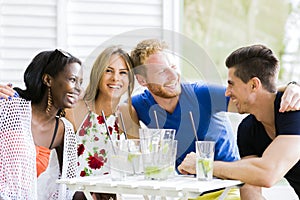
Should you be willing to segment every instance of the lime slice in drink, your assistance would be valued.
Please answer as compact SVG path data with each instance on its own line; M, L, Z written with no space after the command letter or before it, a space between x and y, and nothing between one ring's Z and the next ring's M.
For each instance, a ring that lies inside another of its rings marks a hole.
M137 158L138 156L138 154L136 153L128 153L127 161L128 160L130 162L132 162L134 158Z
M150 177L155 174L159 174L161 171L161 169L157 166L147 166L145 169L145 175L148 177Z
M206 174L212 170L212 160L208 159L199 159L198 161L198 165L201 169L203 166L203 170L205 171L205 175Z

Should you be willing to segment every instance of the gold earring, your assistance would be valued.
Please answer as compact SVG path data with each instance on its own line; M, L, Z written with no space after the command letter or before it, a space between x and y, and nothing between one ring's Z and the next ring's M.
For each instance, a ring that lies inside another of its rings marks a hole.
M50 113L52 106L52 102L53 104L52 99L51 89L49 86L48 91L48 98L46 112L49 116L49 112Z

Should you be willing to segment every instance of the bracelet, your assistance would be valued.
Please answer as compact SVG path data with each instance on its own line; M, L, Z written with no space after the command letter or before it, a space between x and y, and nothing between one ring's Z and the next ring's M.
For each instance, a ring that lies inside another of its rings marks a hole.
M296 81L292 81L288 83L287 86L291 84L293 84L299 86L300 86Z

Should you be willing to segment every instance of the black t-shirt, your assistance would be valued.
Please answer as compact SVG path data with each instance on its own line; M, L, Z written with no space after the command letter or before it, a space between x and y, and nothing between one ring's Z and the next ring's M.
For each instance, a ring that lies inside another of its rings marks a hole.
M249 115L239 124L237 139L240 155L242 157L251 155L255 155L261 157L263 153L272 141L272 140L267 134L261 122L257 121L254 115ZM281 135L298 135L300 138L300 111L296 111L290 112L279 113L279 110L282 93L277 93L274 105L275 120L276 136ZM300 160L288 172L285 177L293 188L300 198Z

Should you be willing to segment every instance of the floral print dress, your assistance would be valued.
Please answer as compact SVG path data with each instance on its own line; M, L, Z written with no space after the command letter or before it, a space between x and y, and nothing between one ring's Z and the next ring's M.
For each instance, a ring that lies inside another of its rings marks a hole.
M109 169L107 165L107 160L109 148L109 139L103 117L91 111L89 111L79 129L76 134L78 146L78 164L79 172L81 177L88 176L102 175L109 173ZM106 120L108 126L110 138L113 140L120 139L119 131L118 127L117 118L113 115L109 115Z

